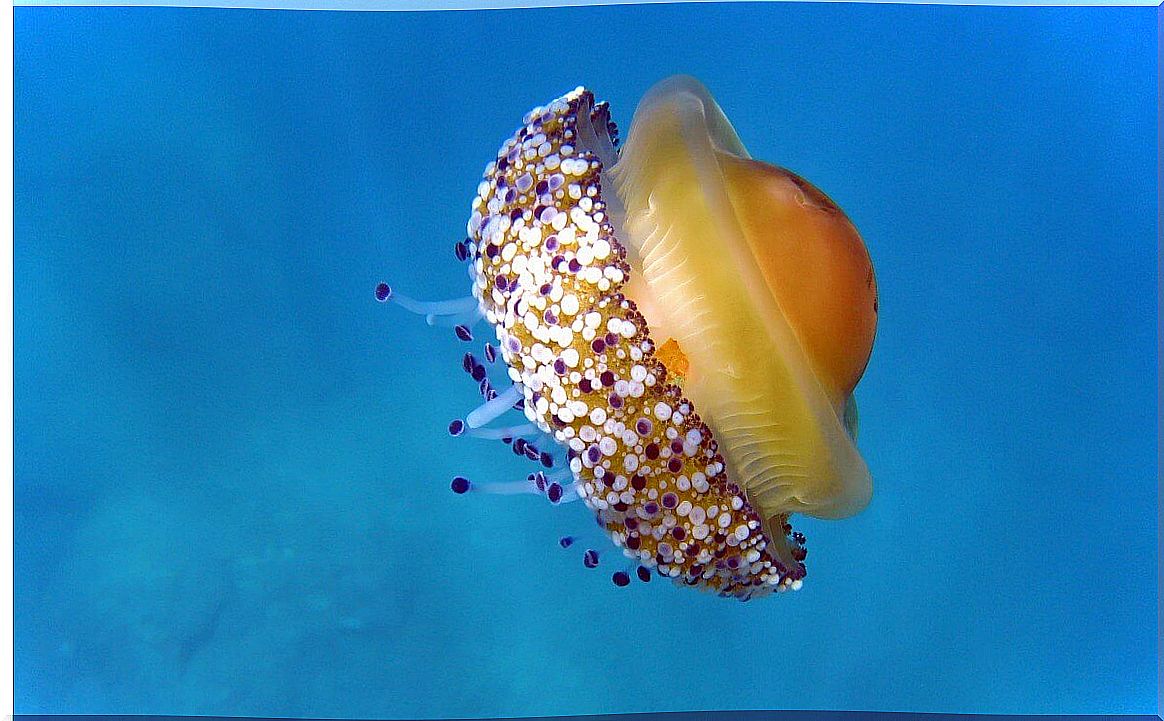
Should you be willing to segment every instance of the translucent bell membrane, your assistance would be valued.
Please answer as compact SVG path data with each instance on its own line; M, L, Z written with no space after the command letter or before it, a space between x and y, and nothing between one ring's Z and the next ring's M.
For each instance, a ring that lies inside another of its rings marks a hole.
M777 176L748 167L754 164L724 114L701 84L689 77L674 77L655 86L641 101L619 160L605 175L621 201L621 238L629 248L632 273L626 294L636 300L658 343L674 337L691 363L682 387L715 433L733 478L769 522L795 512L823 518L839 518L858 513L871 497L871 477L846 428L846 416L856 419L849 394L869 355L865 337L851 338L860 321L829 325L829 312L808 303L795 304L806 289L780 288L780 279L806 269L793 266L773 274L761 266L766 252L770 263L805 263L803 254L765 251L756 234L764 224L801 222L791 215L763 217L764 204L748 196L752 184L777 183ZM795 329L798 320L817 331L815 364ZM840 251L839 260L817 257L821 263L845 264L858 256ZM822 202L813 195L789 193L793 202ZM843 271L835 282L853 297Z

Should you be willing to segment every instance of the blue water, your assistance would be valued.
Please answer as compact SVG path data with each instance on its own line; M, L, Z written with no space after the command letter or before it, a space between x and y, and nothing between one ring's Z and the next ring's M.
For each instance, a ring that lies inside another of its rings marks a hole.
M902 7L893 5L696 5L427 14L17 8L15 16L15 686L17 711L409 717L543 714L714 708L868 709L1018 713L1156 712L1156 10ZM807 521L809 575L803 591L743 605L657 583L612 587L609 563L591 572L556 537L592 526L579 503L553 509L538 497L455 497L448 479L512 480L531 470L499 444L447 437L443 427L474 404L477 392L457 368L464 345L371 295L378 280L424 298L463 296L467 278L453 256L482 167L529 109L583 83L608 100L625 131L638 98L655 81L681 70L705 81L755 156L792 168L831 194L864 233L882 292L878 342L861 388L861 446L875 478L875 499L863 515L841 522Z

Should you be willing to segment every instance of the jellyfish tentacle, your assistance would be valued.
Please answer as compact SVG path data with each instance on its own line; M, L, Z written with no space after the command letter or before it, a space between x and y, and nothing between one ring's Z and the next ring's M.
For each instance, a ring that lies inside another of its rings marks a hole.
M471 309L463 312L442 314L434 313L429 313L425 314L425 321L428 326L433 327L455 327L461 325L471 328L484 318L478 306Z
M483 484L475 484L474 489L484 493L496 495L523 495L528 494L539 495L542 493L532 481L525 480L519 481L506 481L494 482Z
M499 417L512 408L515 403L522 398L522 389L515 384L500 393L494 398L477 407L467 415L465 421L469 428L479 428Z
M479 302L472 296L440 301L428 301L418 300L403 294L393 289L385 283L381 283L378 287L377 297L384 302L391 302L396 304L412 313L423 316L446 316L467 313L478 308Z
M495 428L490 428L480 427L467 429L464 435L475 438L493 440L499 440L506 438L527 437L535 434L539 432L534 424L526 423L518 425Z

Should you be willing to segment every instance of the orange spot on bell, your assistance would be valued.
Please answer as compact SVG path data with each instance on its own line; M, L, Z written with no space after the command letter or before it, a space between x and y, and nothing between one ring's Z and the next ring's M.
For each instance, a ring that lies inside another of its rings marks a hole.
M677 341L673 338L668 338L655 352L655 357L666 367L668 374L680 378L687 378L690 367L689 360Z

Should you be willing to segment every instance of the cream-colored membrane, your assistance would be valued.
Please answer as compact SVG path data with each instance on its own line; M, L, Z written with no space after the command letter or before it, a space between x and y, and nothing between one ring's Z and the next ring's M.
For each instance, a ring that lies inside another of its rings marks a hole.
M768 522L794 512L822 518L842 518L863 510L871 496L871 476L844 424L846 415L856 418L850 394L867 361L875 319L863 312L824 332L817 325L831 316L826 309L813 318L813 302L791 307L804 293L785 287L785 300L757 261L755 228L765 221L750 214L754 201L738 195L746 182L750 157L722 111L698 80L681 76L660 82L641 100L618 163L604 174L621 199L622 238L629 247L632 272L626 293L635 300L657 339L676 339L692 364L684 388L718 438L730 472ZM842 293L837 307L843 310L849 298L876 299L870 267L868 278L859 278L867 291L848 290L845 272L833 276ZM816 257L821 262L860 265L861 255L851 249L838 251L838 258ZM769 261L797 261L796 254L773 253ZM798 202L818 200L814 195L789 193ZM797 319L813 332L797 337ZM803 345L813 343L815 364Z

